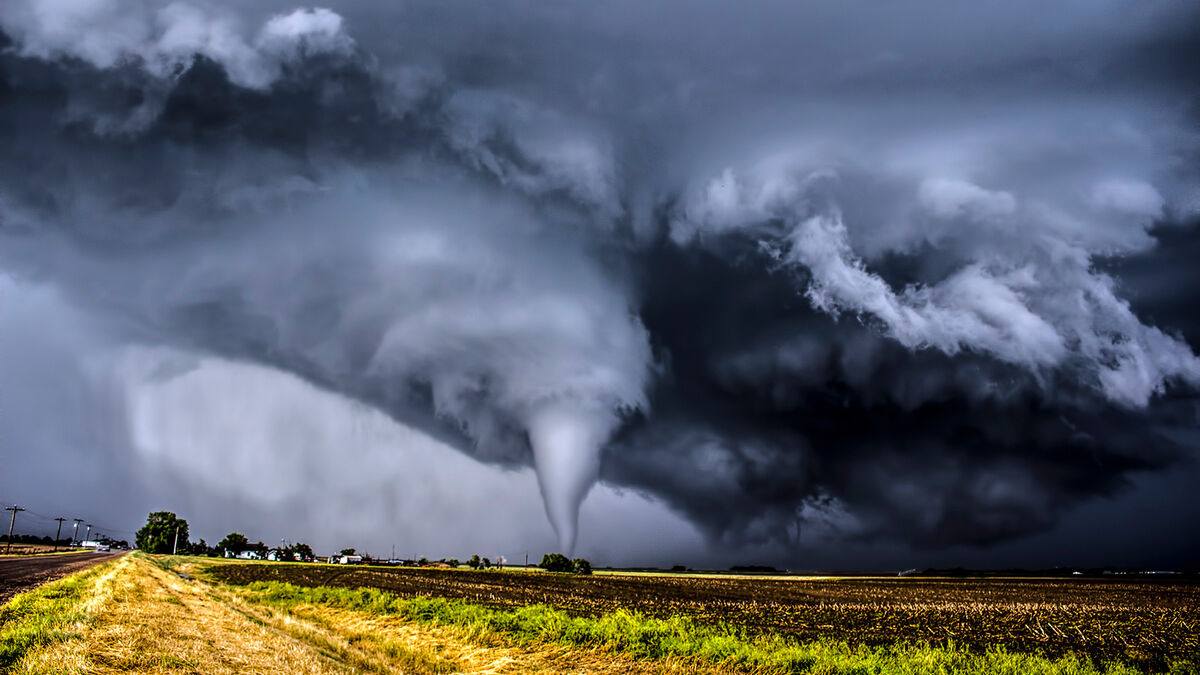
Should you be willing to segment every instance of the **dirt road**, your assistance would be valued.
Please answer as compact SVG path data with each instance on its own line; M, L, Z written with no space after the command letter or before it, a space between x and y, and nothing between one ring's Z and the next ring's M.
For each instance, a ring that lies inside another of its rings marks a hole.
M0 558L0 605L8 602L14 595L47 582L87 568L105 561L114 559L124 553L77 553L58 555L47 555Z

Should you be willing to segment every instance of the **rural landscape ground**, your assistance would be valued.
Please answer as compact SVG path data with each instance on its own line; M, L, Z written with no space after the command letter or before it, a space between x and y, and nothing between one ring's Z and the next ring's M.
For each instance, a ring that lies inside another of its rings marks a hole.
M110 555L99 554L81 550L71 550L59 552L51 552L47 546L47 551L40 551L36 554L15 554L11 556L0 556L0 603L6 602L16 594L66 575L86 569L98 563L111 559Z
M794 673L1200 673L1200 585L1193 580L1097 579L765 578L692 575L595 574L588 576L517 570L472 571L230 561L199 557L134 554L108 557L98 565L20 594L0 609L0 672L29 673Z

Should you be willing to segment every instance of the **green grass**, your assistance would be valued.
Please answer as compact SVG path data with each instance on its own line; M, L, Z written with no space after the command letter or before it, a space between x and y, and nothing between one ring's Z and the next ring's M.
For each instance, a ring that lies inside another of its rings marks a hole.
M1143 672L1124 663L1096 664L1087 659L1070 656L1055 658L1011 652L999 647L980 652L958 647L900 643L886 646L852 646L836 641L801 642L781 636L752 636L735 627L700 625L685 617L654 619L624 609L598 617L575 617L546 606L533 606L512 610L497 610L459 600L419 597L406 599L378 589L307 588L279 582L256 582L247 587L253 600L283 609L302 604L324 605L379 615L397 615L412 621L458 627L476 636L500 635L521 643L549 643L580 647L609 649L639 658L689 660L760 673L808 673L826 675L976 675L1134 675ZM1170 669L1171 674L1200 673L1192 664L1180 663Z
M94 576L109 565L103 564L80 573L75 574L18 595L0 609L0 672L6 672L26 654L33 650L55 643L78 637L74 629L79 624L88 622L88 618L80 609Z

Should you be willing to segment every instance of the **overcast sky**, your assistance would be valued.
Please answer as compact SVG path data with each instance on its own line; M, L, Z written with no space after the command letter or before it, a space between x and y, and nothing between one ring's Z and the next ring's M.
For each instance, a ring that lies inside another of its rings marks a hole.
M0 500L28 507L18 524L52 535L52 516L82 517L128 540L150 510L174 510L211 543L233 529L266 542L305 540L322 552L350 546L379 555L530 557L564 548L602 565L764 563L801 569L1083 565L1191 567L1200 556L1200 357L1200 271L1200 7L1173 0L967 3L933 0L884 5L850 2L711 3L337 2L316 7L209 0L9 0L0 9Z

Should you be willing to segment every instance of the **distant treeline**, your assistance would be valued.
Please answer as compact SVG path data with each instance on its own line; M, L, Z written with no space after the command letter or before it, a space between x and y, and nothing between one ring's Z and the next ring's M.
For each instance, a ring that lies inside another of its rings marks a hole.
M38 545L59 546L69 546L73 543L70 537L62 538L56 541L47 535L45 536L40 536L28 534L17 534L12 537L12 543L18 543ZM102 536L94 540L100 543L115 547L128 548L128 542L124 540L114 540L106 536ZM0 543L7 543L9 539L7 534L0 534Z
M37 544L53 545L56 543L53 538L46 536L39 536L27 534L17 534L12 537L12 543ZM71 544L71 538L64 538L59 540L56 544L64 546ZM0 543L7 543L9 540L8 534L0 534Z
M908 570L900 573L900 576L968 578L1005 577L1114 577L1127 576L1176 578L1182 576L1198 576L1195 572L1182 572L1171 570L1150 570L1143 568L1070 568L1024 569L1017 568L984 570L956 567L943 569L931 568L920 570Z

